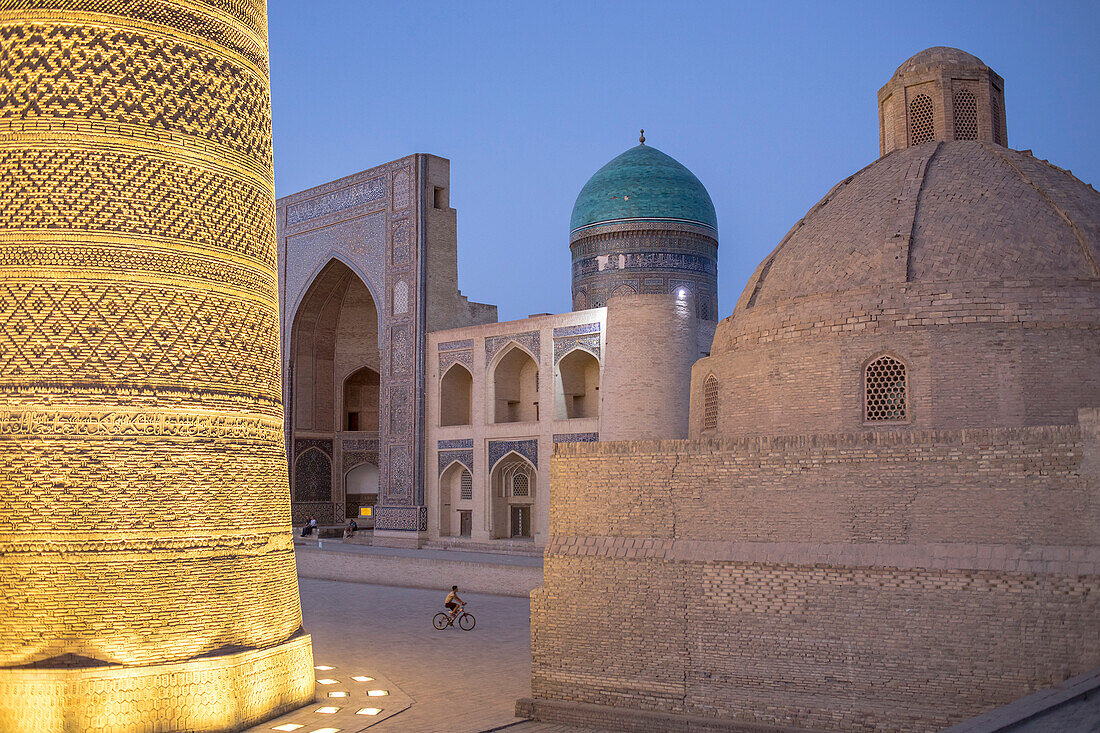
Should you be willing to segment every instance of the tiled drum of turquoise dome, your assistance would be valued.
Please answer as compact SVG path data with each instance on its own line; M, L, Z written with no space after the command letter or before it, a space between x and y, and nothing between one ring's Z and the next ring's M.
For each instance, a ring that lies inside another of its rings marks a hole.
M717 319L717 220L712 200L701 182L682 164L659 150L643 144L630 149L600 168L583 187L573 207L570 225L573 262L573 301L575 310L603 306L611 295L673 292L694 298L698 316L711 320Z

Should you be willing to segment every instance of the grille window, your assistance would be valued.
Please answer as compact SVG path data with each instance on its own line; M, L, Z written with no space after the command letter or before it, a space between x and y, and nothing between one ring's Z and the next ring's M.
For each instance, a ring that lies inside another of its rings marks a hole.
M883 356L867 365L865 373L865 420L869 422L876 421L901 421L907 419L907 369L903 362L889 356Z
M713 375L709 375L704 382L704 405L703 430L717 428L718 417L719 395L719 387L717 378Z
M463 470L460 479L460 500L472 500L472 474L467 470Z
M935 136L933 106L931 98L924 94L919 94L910 103L909 109L911 145L917 145L934 140Z
M976 99L972 92L965 88L956 92L953 98L955 133L955 139L960 140L978 140L977 105Z
M527 475L522 473L518 473L513 476L512 485L512 496L517 497L525 497L529 496L529 480Z

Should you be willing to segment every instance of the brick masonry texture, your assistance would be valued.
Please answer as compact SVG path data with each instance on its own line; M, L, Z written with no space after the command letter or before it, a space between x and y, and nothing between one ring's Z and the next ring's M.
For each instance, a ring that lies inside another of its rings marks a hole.
M1100 642L1094 633L1100 616L1100 517L1095 499L1100 480L1100 410L1083 409L1074 425L976 430L904 431L733 439L558 445L551 463L551 536L545 557L544 586L532 595L533 696L541 699L799 728L854 731L933 731L1100 665Z
M264 1L123 3L119 0L45 0L1 4L0 32L0 259L0 655L0 730L230 730L312 698L310 645L302 624L291 540L279 368L279 322L265 5Z
M300 635L275 648L242 651L171 664L136 667L107 667L61 670L24 668L0 674L0 720L6 733L32 733L79 730L83 733L113 733L123 730L194 731L239 730L314 700L314 671L309 635Z
M711 356L696 363L692 371L691 436L702 436L703 381L712 373L721 383L717 436L862 430L864 363L886 352L902 360L909 370L910 424L913 428L1041 425L1073 422L1079 405L1100 404L1100 317L1100 281L1062 280L1022 280L1007 282L916 283L876 286L792 299L772 306L741 309L718 325Z

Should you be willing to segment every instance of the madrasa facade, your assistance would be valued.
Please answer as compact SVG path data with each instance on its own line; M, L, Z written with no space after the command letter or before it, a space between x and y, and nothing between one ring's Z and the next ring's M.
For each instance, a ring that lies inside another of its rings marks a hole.
M449 161L432 155L412 155L276 201L288 457L294 523L340 524L352 517L373 530L374 544L419 547L426 542L473 547L490 541L498 549L535 552L546 543L549 461L555 444L606 440L686 438L691 365L708 352L716 324L718 233L714 206L705 188L685 166L643 141L600 168L579 192L570 220L573 311L498 323L495 306L469 301L457 288L456 211L449 206Z

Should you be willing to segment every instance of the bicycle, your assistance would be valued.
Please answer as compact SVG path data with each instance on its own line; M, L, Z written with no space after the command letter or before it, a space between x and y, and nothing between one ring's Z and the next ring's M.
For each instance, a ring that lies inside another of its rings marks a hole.
M466 612L464 605L459 609L457 614L452 618L450 614L445 612L438 612L433 618L433 625L435 629L442 630L450 626L454 626L456 620L458 623L458 627L464 631L468 631L473 629L476 623L475 617L471 614Z

